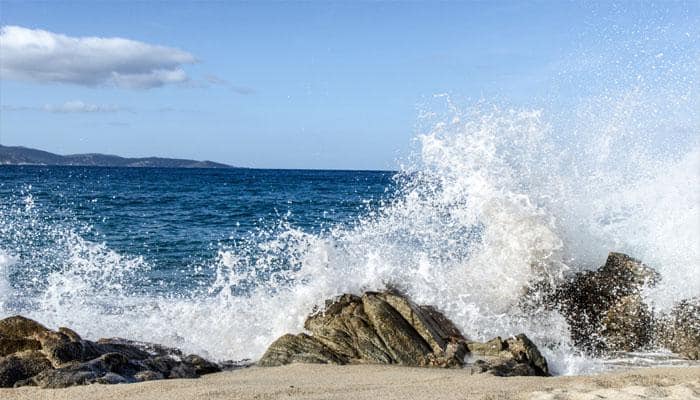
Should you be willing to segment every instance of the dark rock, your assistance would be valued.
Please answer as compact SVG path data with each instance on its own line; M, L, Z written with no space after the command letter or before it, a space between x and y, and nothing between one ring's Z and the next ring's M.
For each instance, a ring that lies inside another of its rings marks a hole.
M645 348L652 342L653 334L654 318L649 308L642 300L641 296L635 294L623 297L606 312L602 317L601 322L602 326L601 335L605 343L605 348L609 351L636 351Z
M143 370L145 371L136 372L138 373L134 374L134 379L138 382L157 380L165 379L165 378L162 373L150 370Z
M221 371L219 366L196 355L184 357L180 350L155 344L132 341L117 338L101 339L97 342L82 339L77 333L70 329L62 327L55 331L50 330L34 321L20 316L0 320L0 387L15 387L32 385L47 388L60 388L77 385L96 383L110 384L173 378L195 378L203 374Z
M49 388L53 389L95 383L101 377L87 366L83 365L77 365L55 369L45 370L32 378L33 385L43 388Z
M36 336L41 345L42 350L55 367L59 367L63 364L74 361L83 361L83 347L80 341L72 341L69 335L57 331L47 331L37 334Z
M590 353L598 354L619 349L638 349L649 343L651 325L634 324L634 318L646 318L648 311L641 303L639 296L644 287L654 285L659 279L658 273L653 269L626 255L614 252L609 254L606 264L597 270L579 273L556 289L546 301L560 310L568 322L573 342L578 347ZM622 327L634 327L634 334L630 341ZM607 322L613 323L608 327Z
M41 349L41 344L36 340L28 338L22 338L8 337L0 336L0 357L23 351L30 350L37 350Z
M39 373L52 368L51 362L41 353L37 351L25 351L4 357L0 357L0 387L10 388L14 386L17 382L26 380Z
M530 368L534 369L535 373L534 375L543 376L548 376L550 375L546 359L541 354L535 344L524 334L520 334L512 338L509 338L506 342L507 345L506 350L511 353L515 360L520 364L525 364Z
M32 337L41 332L49 331L49 329L35 321L22 316L13 316L0 320L0 336L8 338L25 338Z
M186 356L183 360L183 362L193 367L196 374L201 375L218 372L222 371L222 368L218 365L203 358L197 355L194 354Z
M700 297L697 297L680 301L668 314L661 317L657 329L658 343L672 351L686 358L694 360L700 359Z

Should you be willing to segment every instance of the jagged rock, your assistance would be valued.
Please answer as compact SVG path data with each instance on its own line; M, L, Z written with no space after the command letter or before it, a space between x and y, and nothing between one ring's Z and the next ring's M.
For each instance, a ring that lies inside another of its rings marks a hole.
M439 367L462 367L467 354L482 358L483 372L490 372L502 375L549 375L546 362L532 342L523 335L504 341L498 338L486 344L466 340L461 333L451 321L432 307L417 305L395 291L380 292L367 292L360 296L346 294L326 302L325 310L309 315L304 326L313 334L283 335L271 345L258 363L262 366L275 366L296 362L345 364L350 363L373 363Z
M76 332L63 327L53 331L34 321L20 316L15 316L0 320L0 387L13 387L31 385L49 388L59 388L76 385L95 383L115 384L158 379L179 378L194 378L203 374L221 371L219 366L196 355L184 356L180 350L155 344L131 341L117 338L101 339L96 342L82 339Z
M427 357L432 351L428 344L408 321L395 309L388 303L380 295L372 293L366 293L362 298L364 310L378 335L386 345L392 357L392 360L399 364L406 365L422 365L427 363Z
M340 359L356 359L379 363L391 363L392 359L389 351L384 343L374 330L364 310L361 297L347 294L339 297L336 301L328 301L324 312L313 314L305 320L305 328L313 333L315 338L329 349L338 355Z
M657 332L659 344L686 358L696 360L700 359L700 297L680 301L671 311L668 315L663 316L660 320Z
M579 273L559 287L547 298L547 302L560 310L568 322L573 342L578 347L592 353L600 353L621 349L638 349L648 344L651 337L651 325L634 324L635 318L646 318L649 312L639 296L643 287L654 285L660 278L655 270L624 254L611 252L604 266L595 271L588 271ZM630 338L624 327L630 327L634 329Z

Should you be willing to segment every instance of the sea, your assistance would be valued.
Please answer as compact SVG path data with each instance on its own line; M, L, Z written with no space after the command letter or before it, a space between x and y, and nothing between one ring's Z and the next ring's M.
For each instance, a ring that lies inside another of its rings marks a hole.
M573 348L564 318L550 307L524 310L521 302L524 290L543 279L555 283L578 271L594 269L603 264L609 251L626 252L658 270L662 281L642 294L658 313L670 309L676 301L700 295L700 138L693 114L683 130L678 118L662 127L660 113L649 112L648 103L625 96L611 97L593 108L581 107L573 118L558 118L545 110L478 105L458 110L450 106L413 139L411 153L396 163L395 171L343 171L251 169L178 169L28 166L0 166L0 318L21 313L51 327L68 326L90 339L113 336L160 343L217 360L255 360L282 334L302 331L305 317L335 295L395 287L418 303L433 305L447 315L470 339L481 340L525 332L542 350L555 374L587 374L621 364L651 365L680 363L662 348L609 359L591 357Z

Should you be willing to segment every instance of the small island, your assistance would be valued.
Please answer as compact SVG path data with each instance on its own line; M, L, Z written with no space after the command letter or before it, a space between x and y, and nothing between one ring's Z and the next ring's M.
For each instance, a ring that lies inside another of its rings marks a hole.
M129 158L111 155L93 153L87 154L60 155L46 151L18 146L6 146L0 145L0 165L28 165L51 166L82 166L115 167L154 168L209 168L226 169L235 167L225 164L208 161L201 161L185 159L179 159L156 157Z

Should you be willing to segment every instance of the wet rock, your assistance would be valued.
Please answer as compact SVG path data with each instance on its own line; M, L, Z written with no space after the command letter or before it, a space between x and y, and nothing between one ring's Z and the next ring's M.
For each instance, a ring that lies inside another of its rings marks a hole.
M624 254L611 252L608 256L606 264L597 270L579 273L556 289L546 301L561 311L568 323L574 344L588 352L598 354L620 349L636 350L648 344L651 337L651 325L635 324L635 318L647 318L649 311L642 303L639 296L643 288L654 285L660 278L657 272L639 261ZM629 336L625 328L633 328L632 337Z
M0 387L10 388L14 386L18 382L26 380L41 372L52 368L51 362L41 353L37 351L25 351L4 357L0 357Z
M506 350L512 355L514 360L519 364L524 364L535 371L535 375L542 376L546 376L550 375L546 359L541 354L535 344L524 334L520 334L506 340Z
M700 359L700 297L680 301L668 314L661 317L657 329L658 343L672 351L686 358L694 360Z
M180 350L155 344L132 341L117 338L101 339L96 342L83 339L71 329L62 327L55 332L34 321L20 316L16 316L0 320L0 387L14 387L32 385L47 388L60 388L77 385L96 383L111 384L173 378L194 378L203 374L221 371L219 366L196 355L183 356Z
M639 350L649 346L653 338L653 331L654 319L651 311L647 305L642 300L641 296L635 294L623 297L616 303L602 316L601 323L602 326L601 335L604 340L605 348L609 351L624 351L629 352Z
M404 296L394 291L380 292L368 292L360 296L346 294L327 302L324 310L313 314L306 319L305 327L312 334L284 335L271 345L258 364L262 366L275 366L296 362L341 364L352 363L374 363L429 367L463 367L466 357L476 358L473 371L479 370L506 375L549 375L546 362L532 342L523 335L505 340L498 338L486 343L468 341L451 321L433 307L416 305Z

